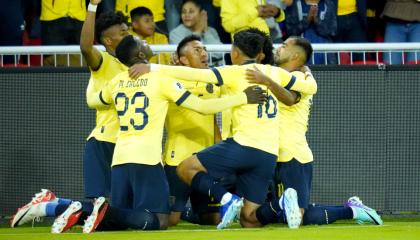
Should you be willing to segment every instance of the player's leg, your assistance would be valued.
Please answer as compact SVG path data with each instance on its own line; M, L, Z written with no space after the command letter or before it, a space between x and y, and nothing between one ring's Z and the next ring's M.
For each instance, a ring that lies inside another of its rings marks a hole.
M179 178L176 173L176 166L171 166L167 165L164 167L165 171L166 177L168 181L170 193L170 202L171 212L169 218L169 226L174 226L180 221L182 212L185 210L185 206L188 200L190 193L190 187Z
M38 217L55 217L59 215L71 204L72 200L63 198L58 198L54 193L47 189L42 189L39 193L35 194L31 201L25 205L17 209L10 222L11 227L16 227L24 224L33 220Z
M170 211L169 198L169 187L162 164L159 163L155 165L135 164L126 164L131 169L130 173L131 183L133 187L133 210L146 209L157 216L162 230L167 228L169 223L169 215Z
M152 213L147 210L139 209L135 210L131 209L125 209L117 208L110 206L105 198L101 197L96 199L94 203L94 209L92 212L91 216L88 217L83 228L83 233L91 233L95 231L111 231L124 230L128 228L132 229L141 230L157 230L160 228L159 221L156 215Z
M198 219L198 224L203 225L216 225L221 221L220 212L220 203L217 202L212 198L196 191L192 191L190 195L191 206L192 208L192 212L197 215Z
M191 185L191 187L201 193L214 198L216 202L221 203L221 215L224 216L228 209L238 211L242 205L242 200L237 196L229 192L220 180L224 177L234 175L237 162L237 158L240 154L241 146L231 139L226 140L221 142L203 150L182 162L177 168L177 173L184 182ZM233 214L228 214L233 218Z
M99 141L94 138L91 138L86 142L84 155L83 160L83 169L84 183L85 197L93 199L101 196L108 197L110 192L111 182L111 166L113 153L115 144L109 142Z

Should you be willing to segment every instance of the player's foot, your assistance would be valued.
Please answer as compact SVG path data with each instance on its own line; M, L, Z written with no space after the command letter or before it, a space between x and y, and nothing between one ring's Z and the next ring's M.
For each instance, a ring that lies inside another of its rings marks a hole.
M71 228L71 227L77 223L82 213L82 205L80 202L76 201L71 203L68 207L61 215L56 218L53 224L51 229L51 233L61 233L66 231Z
M99 225L103 218L109 205L107 201L104 197L100 197L95 200L93 210L91 214L87 219L83 227L83 233L90 233L95 231L98 225Z
M354 218L358 224L363 224L367 222L369 223L373 223L377 225L383 225L383 222L381 218L375 210L366 206L362 202L358 197L354 196L354 197L349 198L345 205L348 207L352 208L354 216Z
M233 194L231 200L227 203L223 205L220 206L221 210L221 215L222 219L220 223L217 225L217 229L223 229L229 226L239 214L240 211L243 205L243 199Z
M279 201L280 207L284 210L289 228L295 229L299 228L300 224L301 224L302 216L300 209L298 205L298 199L296 190L292 188L287 188L282 195Z
M28 204L25 205L18 209L14 216L12 218L10 222L10 225L12 228L18 226L22 225L35 219L35 218L45 216L45 213L41 213L40 203L51 202L56 201L56 197L54 193L53 194L50 190L44 189L42 189L41 192L37 193Z

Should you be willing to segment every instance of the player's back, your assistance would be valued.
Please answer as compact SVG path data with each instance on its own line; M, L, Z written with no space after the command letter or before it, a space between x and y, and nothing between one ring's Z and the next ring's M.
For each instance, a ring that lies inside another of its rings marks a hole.
M277 100L271 92L268 92L268 97L267 102L263 104L253 105L248 104L233 108L232 111L232 134L235 141L242 145L253 147L270 153L278 156L279 136L279 124L278 117ZM273 78L273 74L278 74L278 69L268 65L254 64L248 64L246 65L237 65L218 68L225 88L222 88L222 94L232 95L244 90L251 85L246 81L245 74L246 69L256 66L265 74ZM259 87L266 89L265 85ZM278 75L276 77L278 80Z
M163 127L168 108L170 96L169 98L165 92L170 88L176 92L178 88L180 93L174 93L180 95L185 91L177 81L168 81L169 77L159 73L152 73L146 74L136 79L131 79L126 71L116 76L112 81L109 87L119 118L120 128L114 153L113 165L128 163L137 163L150 165L154 165L161 162ZM175 96L174 99L179 96Z

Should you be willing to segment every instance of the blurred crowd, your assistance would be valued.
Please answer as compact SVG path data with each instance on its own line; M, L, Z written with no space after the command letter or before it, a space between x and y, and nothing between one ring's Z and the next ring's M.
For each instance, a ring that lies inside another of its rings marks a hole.
M354 43L377 42L420 42L420 0L388 0L384 1L372 0L103 0L98 9L98 13L109 11L119 11L127 17L130 24L130 33L146 40L150 44L178 44L184 37L193 33L199 35L205 44L231 44L231 37L234 33L250 27L255 27L270 34L274 43L280 43L289 36L302 36L314 43ZM0 46L41 45L79 45L81 28L86 15L88 0L0 0ZM368 56L358 53L348 56L354 61L369 60L395 64L415 62L420 56L409 52L404 55L400 53ZM317 53L310 63L319 64L327 63L332 64L337 63L339 55ZM167 63L171 57L167 54L159 54L151 62ZM215 62L223 57L217 54L213 56Z

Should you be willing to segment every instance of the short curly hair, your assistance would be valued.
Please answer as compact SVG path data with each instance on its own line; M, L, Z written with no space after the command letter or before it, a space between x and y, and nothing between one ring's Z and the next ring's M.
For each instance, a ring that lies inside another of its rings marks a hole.
M245 31L247 30L242 30L234 35L233 45L240 49L244 54L251 58L256 58L257 54L263 51L264 40L265 41L264 37L256 33Z
M269 34L262 31L256 28L250 28L246 30L248 32L255 33L263 37L264 39L263 47L262 52L264 53L265 57L261 62L263 64L268 64L273 65L274 63L274 58L273 49L274 49L273 45L272 40Z
M124 23L128 25L127 18L120 12L105 12L100 15L96 21L95 28L95 36L97 41L101 43L102 43L102 40L103 34L106 30L115 25L120 25Z

